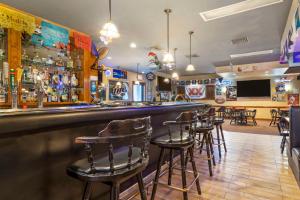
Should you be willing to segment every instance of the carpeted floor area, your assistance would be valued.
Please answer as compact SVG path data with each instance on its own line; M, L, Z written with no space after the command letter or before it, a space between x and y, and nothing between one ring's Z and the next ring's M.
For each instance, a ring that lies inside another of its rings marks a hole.
M230 120L225 120L225 122L223 125L223 130L234 132L238 132L249 133L257 134L274 135L278 135L278 130L276 125L274 126L269 126L270 121L264 120L257 120L257 126L249 125L233 125L235 124L230 125Z

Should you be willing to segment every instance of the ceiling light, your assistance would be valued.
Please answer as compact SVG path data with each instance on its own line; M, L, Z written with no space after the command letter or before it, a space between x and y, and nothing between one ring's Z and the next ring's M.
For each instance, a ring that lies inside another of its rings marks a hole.
M186 71L195 71L195 67L191 64L190 64L186 67Z
M188 66L186 67L186 71L195 71L195 68L192 64L192 55L191 48L192 42L191 37L194 32L192 31L189 32L190 40L190 62Z
M109 22L105 23L100 31L100 40L106 45L113 41L111 40L120 37L120 35L116 26L112 21L111 18L111 0L109 0Z
M136 48L138 46L133 42L131 43L130 44L130 48Z
M179 76L177 72L173 72L172 74L172 78L178 80L179 78Z
M107 59L110 60L113 58L109 56L108 55Z
M271 54L275 51L271 50L264 50L264 51L248 52L249 53L237 54L233 54L229 56L232 58L247 57L261 55Z
M282 0L246 0L244 1L226 6L211 10L203 12L200 13L200 15L203 19L205 22L221 18L237 14L263 7L268 6L279 3L281 3L284 1Z
M142 75L143 74L146 72L142 71Z
M172 11L171 9L165 9L164 12L166 13L167 17L167 51L163 58L163 62L165 65L169 65L173 64L174 60L173 56L170 52L169 37L169 16Z
M176 63L177 65L176 58L176 54L177 48L174 48L174 72L172 74L172 78L176 80L179 80L179 76L177 72L176 71ZM173 68L169 69L172 70L172 69Z
M169 78L164 78L164 82L167 83L171 82L170 81Z

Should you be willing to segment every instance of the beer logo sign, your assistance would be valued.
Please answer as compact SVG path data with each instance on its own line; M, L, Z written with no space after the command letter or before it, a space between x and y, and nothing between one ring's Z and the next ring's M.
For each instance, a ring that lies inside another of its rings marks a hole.
M185 92L187 97L191 99L201 99L206 98L206 86L202 84L200 85L186 85L185 88Z

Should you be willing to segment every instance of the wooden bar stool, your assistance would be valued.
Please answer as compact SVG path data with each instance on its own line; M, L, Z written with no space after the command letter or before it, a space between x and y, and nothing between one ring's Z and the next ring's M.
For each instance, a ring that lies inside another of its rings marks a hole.
M206 158L208 162L209 172L210 176L214 176L213 175L212 165L216 165L214 154L213 143L213 138L212 131L214 128L214 112L211 111L204 115L201 115L201 114L198 116L199 120L196 127L195 132L198 136L198 140L200 143L200 154L202 154L203 148L205 143L206 150L205 148L207 154L207 158ZM202 137L202 141L201 139L201 135L203 135Z
M227 152L227 151L224 135L222 125L224 122L224 115L223 113L219 113L215 119L214 120L214 124L216 128L217 138L213 138L216 140L217 140L217 144L214 144L218 146L219 157L220 159L222 155L221 154L221 146L223 145L225 152ZM221 139L220 137L221 134ZM221 141L222 139L222 143Z
M91 137L80 137L76 138L75 143L84 144L87 154L87 158L79 160L74 163L67 168L67 174L74 178L78 179L85 182L84 192L82 198L84 200L89 200L91 195L92 182L101 182L105 184L109 184L112 188L110 198L112 200L119 200L120 184L132 177L136 176L138 183L142 200L146 200L146 195L142 175L142 171L146 168L149 159L148 152L148 148L152 131L150 120L150 116L145 118L121 120L115 120L109 123L105 129L97 134L99 136ZM96 156L95 149L94 151L96 145L101 145L101 148L107 148L107 156Z
M199 180L199 176L194 159L193 150L194 149L195 135L194 131L196 126L197 120L197 116L196 112L182 112L176 119L176 121L169 121L162 123L168 127L168 135L162 136L151 140L151 143L158 146L160 149L160 154L155 177L153 184L153 188L151 198L151 200L154 200L156 193L158 184L162 186L168 187L183 192L183 196L184 200L188 200L188 196L187 192L191 189L195 182L199 196L201 193L200 183ZM173 151L177 151L176 150L180 152L181 169L182 183L182 188L171 185L172 173L173 169L179 169L173 166ZM172 152L170 157L169 164L169 170L168 184L164 183L158 182L158 180L161 174L161 167L163 163L164 159L165 150L169 150ZM194 179L191 184L187 187L186 172L193 173ZM193 170L194 171L190 171L186 170L187 155L189 155ZM185 150L187 150L186 157L185 154Z

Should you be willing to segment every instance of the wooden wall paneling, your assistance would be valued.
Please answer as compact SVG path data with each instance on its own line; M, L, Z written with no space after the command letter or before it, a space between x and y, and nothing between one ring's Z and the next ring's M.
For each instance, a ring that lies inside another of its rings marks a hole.
M9 68L12 69L16 69L20 67L21 67L21 33L18 31L12 29L8 29L8 58ZM8 99L8 104L11 104L11 97L10 92L10 88L9 86Z
M83 71L84 75L83 77L84 79L84 95L83 93L84 98L83 98L85 102L91 102L90 89L90 77L92 72L91 68L90 68L94 61L95 61L95 57L89 52L90 51L84 50L84 54L83 59L84 67Z

